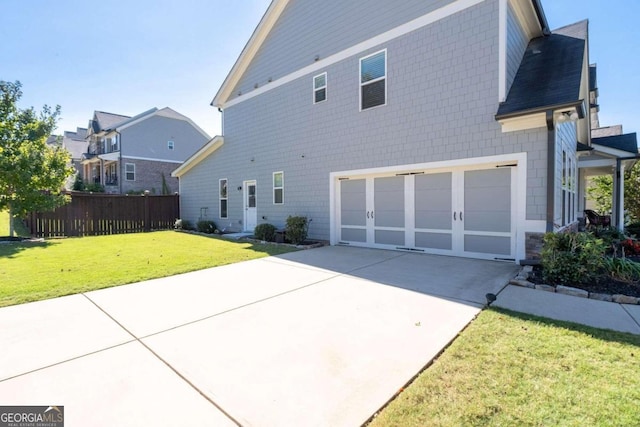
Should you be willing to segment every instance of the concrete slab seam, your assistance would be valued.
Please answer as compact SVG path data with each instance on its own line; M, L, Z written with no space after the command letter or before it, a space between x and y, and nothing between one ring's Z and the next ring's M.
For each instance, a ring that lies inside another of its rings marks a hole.
M640 328L640 324L633 315L629 312L625 306L625 304L620 304L620 305L625 312L626 313L627 313L633 322Z
M28 371L7 377L7 378L0 379L0 383L23 376L59 365L76 360L102 352L108 350L120 347L131 343L136 341L134 338L133 340L127 341L114 345L110 346L94 351L80 355L54 363Z
M83 293L82 295L86 298L101 311L131 336L146 349L184 381L199 394L208 401L221 412L239 427L243 425L240 423L224 409L208 396L170 364L137 337L117 320L108 313L87 295Z

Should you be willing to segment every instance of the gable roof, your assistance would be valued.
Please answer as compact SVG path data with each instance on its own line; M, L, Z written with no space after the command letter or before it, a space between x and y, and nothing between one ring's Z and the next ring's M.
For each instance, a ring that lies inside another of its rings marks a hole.
M637 142L637 137L636 133L629 133L631 134L618 135L596 138L592 138L592 143L606 147L622 151L628 152L635 155L639 154Z
M155 116L168 118L187 122L206 138L207 140L211 138L206 132L197 125L189 118L168 107L161 109L155 108L155 107L119 123L107 130L113 130L120 131Z
M99 111L95 111L94 116L92 123L93 132L96 133L108 129L112 127L116 124L130 118L130 116L127 116Z
M175 170L171 174L172 177L177 177L179 178L183 175L188 171L221 147L224 143L224 137L220 136L216 136L210 140L202 147L191 156L181 165Z
M210 104L221 109L231 96L234 88L241 79L269 34L282 14L290 0L272 0L268 8L237 60ZM544 34L548 34L548 24L540 0L528 0L532 4L538 20Z
M589 22L585 20L553 31L551 35L536 38L530 41L505 102L501 103L496 116L498 119L518 116L541 111L555 107L573 106L581 103L580 94L586 42Z

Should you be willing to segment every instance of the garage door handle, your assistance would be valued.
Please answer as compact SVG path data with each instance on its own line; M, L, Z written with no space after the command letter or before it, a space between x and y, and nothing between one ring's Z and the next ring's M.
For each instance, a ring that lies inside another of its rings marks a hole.
M453 216L454 221L458 220L457 219L457 212L454 211Z
M460 212L460 221L463 221L463 214L464 213Z

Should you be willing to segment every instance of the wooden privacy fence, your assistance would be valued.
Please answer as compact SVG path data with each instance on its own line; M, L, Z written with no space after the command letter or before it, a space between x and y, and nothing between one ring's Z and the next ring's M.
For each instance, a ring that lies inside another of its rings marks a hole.
M115 195L72 192L71 197L71 202L50 212L33 212L27 216L27 226L33 236L48 238L48 237L104 235L143 232L155 230L172 228L176 219L179 218L179 195Z

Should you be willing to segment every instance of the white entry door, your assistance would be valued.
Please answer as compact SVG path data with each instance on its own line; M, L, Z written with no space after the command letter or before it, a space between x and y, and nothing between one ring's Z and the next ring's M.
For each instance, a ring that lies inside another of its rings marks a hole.
M257 184L255 180L251 181L245 181L243 186L244 190L244 231L253 232L257 224Z
M340 207L338 229L340 243L362 246L420 251L436 254L492 259L511 259L514 255L512 168L494 168L462 169L432 173L401 173L389 176L374 176L346 178L340 179Z

